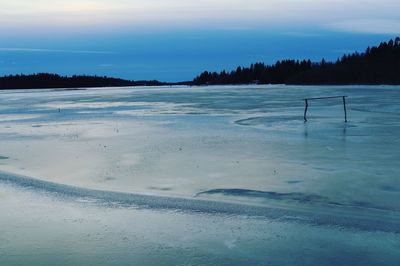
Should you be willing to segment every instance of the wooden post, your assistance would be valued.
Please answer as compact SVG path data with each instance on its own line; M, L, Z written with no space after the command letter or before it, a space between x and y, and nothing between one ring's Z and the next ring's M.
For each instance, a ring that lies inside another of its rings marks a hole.
M346 99L345 98L347 97L343 96L344 111L345 117L345 122L347 122L347 112L346 103Z
M305 99L305 105L304 118L304 122L307 122L307 118L306 118L308 107L308 99Z

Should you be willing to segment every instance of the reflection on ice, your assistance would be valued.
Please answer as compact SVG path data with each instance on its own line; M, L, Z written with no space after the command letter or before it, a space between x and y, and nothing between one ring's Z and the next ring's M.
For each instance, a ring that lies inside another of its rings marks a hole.
M0 170L64 184L95 189L169 196L190 197L204 191L229 191L238 190L267 192L276 195L314 195L323 198L323 202L398 211L399 188L397 160L400 156L400 139L398 135L400 127L399 88L392 86L381 87L367 86L327 87L283 86L222 86L218 87L184 88L128 88L90 89L82 91L55 91L49 90L35 91L1 92L0 105L0 153L13 159L1 161ZM344 123L341 101L313 102L308 114L309 122L303 123L304 97L348 95L348 123Z

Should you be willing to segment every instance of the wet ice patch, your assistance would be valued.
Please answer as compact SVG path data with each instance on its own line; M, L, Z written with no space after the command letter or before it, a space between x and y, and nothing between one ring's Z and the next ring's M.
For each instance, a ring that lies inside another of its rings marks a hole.
M286 200L302 202L325 202L325 203L329 202L327 198L322 196L312 194L296 193L283 193L267 191L262 191L246 189L211 189L213 190L204 191L197 194L196 196L207 195L213 195L218 194L228 196L237 196L244 197L259 198L275 200Z
M293 202L305 204L322 204L339 206L358 207L366 208L385 209L385 208L375 205L371 203L360 201L340 202L331 200L327 197L315 194L310 194L294 192L290 193L283 193L271 191L264 191L245 189L213 189L198 193L195 197L202 196L210 196L217 195L231 197L239 197L261 199L268 201L269 200L280 201Z
M88 101L62 101L60 102L52 102L40 104L39 104L35 106L40 108L57 109L98 109L115 107L136 106L139 104L132 102L116 102L108 101L110 102Z
M188 103L184 104L165 102L133 102L137 106L141 107L136 109L130 110L119 110L112 112L117 115L130 116L138 116L161 115L172 115L195 114L200 114L199 110L192 105ZM208 113L203 112L204 115Z
M41 117L43 115L38 115L20 114L0 114L0 122L4 122L19 121L34 119Z
M303 182L305 181L299 180L290 180L286 182L289 184L298 184Z
M400 192L400 187L396 187L387 185L386 186L382 186L381 188L383 191L390 192Z
M149 187L147 188L151 190L162 191L170 191L173 189L169 187L159 187L151 186L153 187Z
M297 115L292 115L290 116L266 116L252 117L235 121L235 123L241 125L246 126L250 126L261 125L270 126L277 123L288 123L292 122L298 123L303 122L302 117Z
M112 177L106 177L105 176L104 181L113 181L117 179L118 178Z

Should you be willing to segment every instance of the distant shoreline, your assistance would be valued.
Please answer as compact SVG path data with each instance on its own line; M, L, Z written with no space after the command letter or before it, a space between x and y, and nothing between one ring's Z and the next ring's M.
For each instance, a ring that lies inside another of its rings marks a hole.
M42 90L65 91L82 91L90 89L98 89L105 88L103 89L120 88L130 88L128 87L134 88L138 87L157 88L180 87L189 88L193 87L194 88L204 88L218 86L288 86L311 87L318 86L322 87L339 86L337 87L354 86L400 86L400 84L226 84L204 85L193 85L173 84L168 85L137 85L115 86L94 86L90 87L62 88L63 87L55 88L12 88L10 89L0 88L0 91L8 91L27 90L31 91L38 90Z
M260 84L313 85L318 86L325 85L342 86L355 85L400 85L400 37L396 39L381 43L376 47L368 47L364 53L355 53L344 55L335 62L326 62L323 58L320 63L309 60L284 60L278 61L273 65L267 65L263 63L255 63L248 67L238 67L234 70L229 72L224 70L218 73L205 71L191 81L173 82L163 82L156 80L141 80L137 81L103 76L91 76L85 75L63 76L56 74L47 73L12 75L0 77L0 90L19 89L56 89L106 87L165 86L185 85L190 86L225 85L255 85Z

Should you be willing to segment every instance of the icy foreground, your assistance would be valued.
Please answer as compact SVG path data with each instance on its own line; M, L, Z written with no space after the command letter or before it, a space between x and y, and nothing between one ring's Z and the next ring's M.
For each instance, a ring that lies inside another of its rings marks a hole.
M400 155L400 88L364 86L340 87L245 86L241 87L175 88L121 88L57 91L0 91L0 212L10 214L0 220L0 258L8 264L55 264L97 263L110 264L298 264L356 264L400 265L400 188L398 159ZM309 108L308 123L303 123L304 97L348 95L348 123L344 123L343 110L340 100L312 102Z

